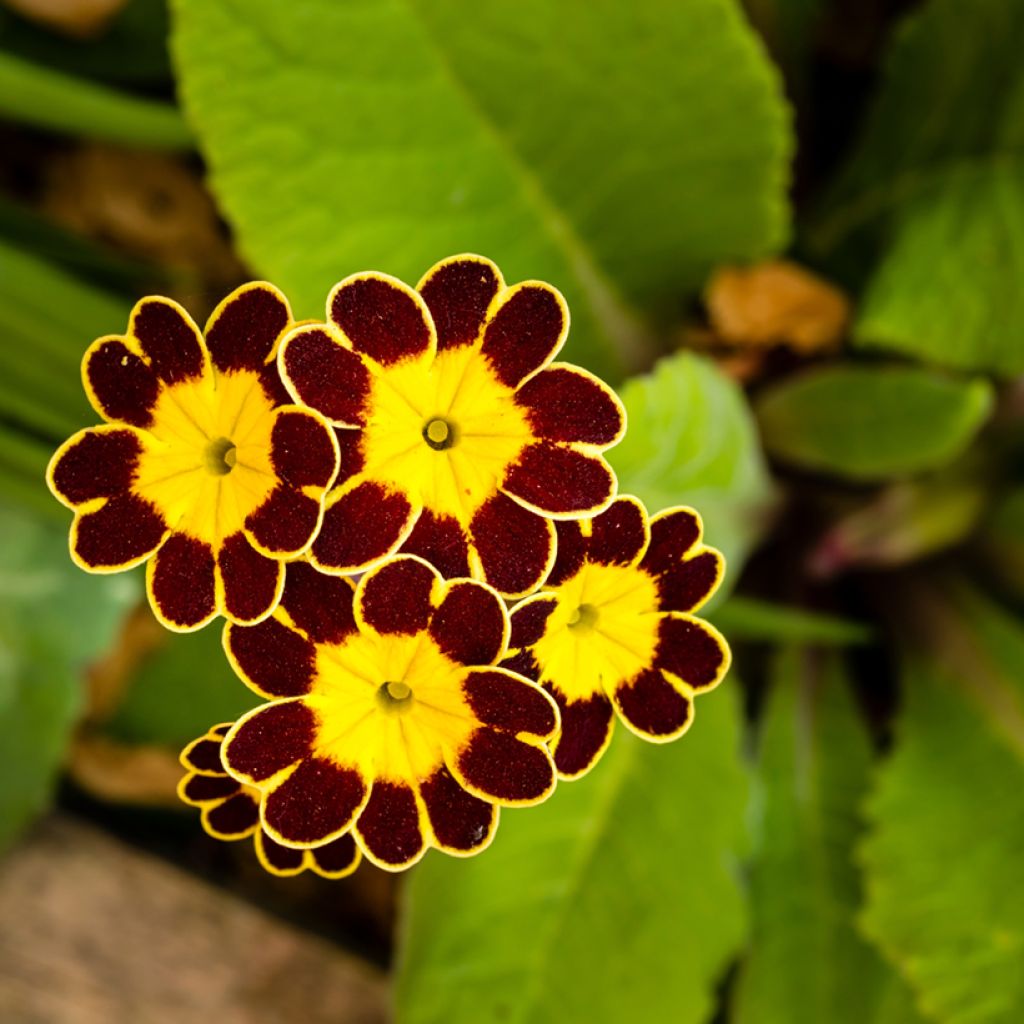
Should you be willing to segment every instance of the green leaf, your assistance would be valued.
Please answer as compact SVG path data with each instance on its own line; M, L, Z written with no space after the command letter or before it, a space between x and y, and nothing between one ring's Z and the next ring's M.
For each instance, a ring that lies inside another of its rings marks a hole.
M909 595L903 606L914 609L920 621L921 646L904 651L902 708L894 752L880 772L867 811L872 828L861 854L866 870L867 905L863 920L865 930L913 985L925 1013L947 1024L1015 1024L1024 1018L1024 972L1020 971L1024 940L1024 888L1020 885L1021 851L1024 847L1024 675L1024 625L977 593L931 587Z
M90 577L75 568L68 555L66 530L50 529L0 504L0 532L5 540L0 549L0 847L6 846L47 802L81 698L80 674L89 661L108 646L127 607L138 598L138 580L125 576Z
M561 0L475 5L469 18L464 0L376 0L358 5L312 0L300 6L252 0L242 16L228 0L177 0L174 46L184 102L212 169L212 183L249 261L287 290L302 315L320 315L329 286L348 273L371 266L414 281L440 257L469 249L495 258L510 281L540 277L564 289L575 319L568 354L602 372L639 359L647 339L636 313L662 320L676 315L680 297L721 260L761 257L781 247L788 233L785 194L789 148L788 115L776 75L732 0L593 5Z
M814 644L822 646L853 646L867 644L872 638L872 629L865 624L834 616L741 596L732 596L708 616L716 626L733 641L740 640Z
M401 941L397 1003L400 1024L469 1024L501 1020L504 1024L645 1021L697 1024L708 1019L715 1003L714 988L745 935L745 910L738 879L738 861L743 847L747 778L739 758L740 716L736 682L730 682L701 702L693 729L680 742L663 747L645 744L620 729L607 755L592 773L578 782L562 784L546 804L526 810L505 812L492 848L468 862L431 854L412 876Z
M682 504L693 505L703 516L706 540L723 551L728 563L726 586L738 579L743 562L769 524L773 493L753 420L742 391L709 360L690 353L681 353L661 361L651 374L627 380L620 393L627 410L629 426L625 438L608 455L618 475L621 492L637 494L653 513L662 508Z
M989 571L1016 597L1024 597L1024 487L1017 486L999 500L979 536L982 551Z
M802 468L826 472L856 480L871 481L934 469L951 461L969 445L992 409L993 391L987 380L957 380L921 368L842 365L809 371L789 379L765 393L757 404L757 414L767 451L783 460Z
M1011 374L1024 371L1024 350L1018 342L1024 327L1024 304L1018 284L1024 275L1024 68L1019 56L1024 45L1024 6L1004 0L978 0L966 5L955 0L933 0L898 33L889 54L887 75L858 148L842 181L823 205L825 216L810 238L819 252L834 252L839 244L866 234L883 250L868 283L853 336L859 345L893 349L949 366Z
M85 397L80 376L81 358L92 339L125 329L129 312L129 303L84 282L40 259L0 240L0 335L5 341L0 347L0 417L20 423L58 443L75 430L99 419ZM43 487L41 472L37 482Z
M217 723L234 720L258 704L260 700L239 681L229 666L221 645L222 628L215 624L195 633L169 635L165 645L147 657L134 675L125 697L115 713L104 725L104 733L123 742L137 744L157 744L179 749Z
M26 61L11 54L0 51L0 116L52 131L68 133L80 137L160 149L189 149L192 143L189 132L176 108L161 102L144 99Z
M752 878L753 942L736 987L733 1024L879 1024L916 1024L919 1020L905 985L856 933L853 920L861 898L860 879L851 859L853 846L862 829L857 810L867 787L872 756L870 741L853 700L839 659L819 657L793 648L782 654L776 662L767 711L762 721L756 780L760 796Z

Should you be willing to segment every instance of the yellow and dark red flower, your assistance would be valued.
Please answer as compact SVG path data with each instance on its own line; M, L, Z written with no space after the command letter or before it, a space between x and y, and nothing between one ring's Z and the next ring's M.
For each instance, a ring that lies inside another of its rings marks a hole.
M270 702L241 717L224 742L223 763L235 779L262 792L261 826L281 846L312 849L351 833L370 861L396 871L415 863L429 846L463 857L486 848L498 824L498 806L525 806L545 800L555 786L555 769L546 744L558 728L556 703L534 683L498 665L506 651L510 623L503 602L492 588L471 578L443 581L437 570L417 556L399 555L370 570L355 587L347 578L322 574L305 561L291 562L282 602L272 617L254 626L227 625L224 648L241 679Z
M51 491L76 514L71 531L71 555L78 565L91 572L117 572L148 561L146 586L154 612L164 625L175 630L197 629L220 613L237 622L258 622L275 608L285 579L282 562L306 551L322 521L324 497L337 475L339 454L334 432L319 413L292 404L278 377L275 359L278 343L293 322L286 298L272 285L256 282L237 289L218 306L206 324L205 339L187 313L170 299L146 298L134 307L126 335L99 338L84 354L82 377L92 405L109 424L79 431L56 452L46 474Z
M682 735L692 723L694 698L718 685L730 665L730 650L720 632L692 614L711 596L723 576L724 562L719 552L702 544L702 521L693 509L678 507L660 512L649 520L640 500L621 495L602 514L584 521L558 523L558 558L543 591L520 602L512 611L511 651L502 664L540 683L555 698L560 710L560 731L552 746L559 777L571 780L584 774L596 763L610 742L616 712L631 731L652 742L666 742Z
M268 872L281 876L294 876L308 869L326 878L337 879L352 874L361 862L361 852L349 833L319 848L302 850L280 845L260 827L260 792L232 778L222 766L222 742L231 727L231 722L213 727L203 736L190 743L181 754L181 763L187 770L178 787L179 796L187 804L200 808L203 827L214 838L231 841L252 837L259 861Z
M566 363L551 363L567 336L570 312L557 289L532 280L507 288L496 265L481 257L462 255L437 263L414 289L382 273L359 273L342 281L329 295L327 324L297 326L284 340L279 355L280 373L294 399L320 412L338 427L343 466L310 558L323 572L349 574L365 570L399 549L425 557L448 578L471 576L487 581L505 596L522 596L542 583L554 558L554 520L593 514L609 505L616 482L601 453L619 440L625 428L624 411L614 392L590 373Z

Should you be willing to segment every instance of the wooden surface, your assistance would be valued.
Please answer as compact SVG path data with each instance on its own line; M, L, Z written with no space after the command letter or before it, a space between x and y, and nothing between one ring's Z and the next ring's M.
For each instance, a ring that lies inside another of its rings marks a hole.
M177 1024L190 1021L224 1024L384 1024L388 1019L386 979L377 969L321 939L302 932L160 860L134 850L93 827L67 817L56 816L44 822L0 862L0 1023L11 1024Z

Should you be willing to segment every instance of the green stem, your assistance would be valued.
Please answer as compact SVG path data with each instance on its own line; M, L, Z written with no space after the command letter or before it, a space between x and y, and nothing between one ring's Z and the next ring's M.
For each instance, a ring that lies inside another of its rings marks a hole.
M0 116L35 125L49 130L113 142L170 150L192 149L191 135L178 109L167 104L126 95L97 84L30 63L7 53L0 52Z

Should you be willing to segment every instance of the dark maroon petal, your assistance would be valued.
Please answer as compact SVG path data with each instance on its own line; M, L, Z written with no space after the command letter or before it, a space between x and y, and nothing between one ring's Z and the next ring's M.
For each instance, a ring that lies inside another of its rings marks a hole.
M581 522L577 520L561 520L555 522L557 541L557 551L554 565L546 582L548 586L554 587L559 586L576 575L586 561L590 538L584 537Z
M509 290L484 330L482 350L499 380L510 387L517 387L522 380L552 359L563 343L568 329L567 309L561 295L550 286L539 283L528 283Z
M205 363L203 347L199 332L191 318L177 303L165 298L150 297L140 301L132 311L129 330L138 342L143 354L149 361L156 375L165 383L173 384L202 374Z
M461 525L453 517L437 514L424 508L406 542L401 547L401 553L418 555L435 566L445 579L453 579L470 575L468 539Z
M546 687L555 699L559 707L561 718L561 730L556 744L553 749L555 764L560 775L566 778L576 778L588 771L596 762L609 742L614 721L613 706L603 693L596 694L589 698L567 702L559 691Z
M278 485L256 509L245 519L245 528L262 551L276 557L294 556L302 552L309 544L317 529L321 514L321 503L288 484Z
M94 408L107 419L121 421L142 427L150 425L152 421L152 410L156 403L161 385L153 369L119 338L99 339L87 352L83 362L83 375L87 393Z
M264 808L264 823L276 838L295 843L314 843L333 836L349 827L366 798L366 785L358 772L321 758L309 758L301 763L283 782L266 797Z
M386 366L428 352L434 342L431 320L425 304L418 294L396 279L376 274L364 274L347 279L336 286L329 299L330 317L350 341L354 349Z
M720 635L704 622L673 615L664 615L659 624L658 641L654 657L654 665L659 669L670 672L696 691L713 687L721 678L728 665L729 656L728 648Z
M554 552L554 529L551 522L520 506L503 494L497 494L482 505L471 522L470 530L476 552L479 557L485 581L506 596L518 596L535 590L543 583L549 570Z
M259 805L249 793L239 793L224 802L208 810L205 815L205 823L208 830L219 837L240 837L250 834L259 824Z
M668 683L660 671L647 668L631 681L618 687L614 695L615 704L623 718L633 729L649 738L668 739L680 734L688 727L692 717L692 703Z
M459 752L453 771L472 789L500 803L512 804L537 802L549 794L554 785L554 765L544 750L520 741L510 734L483 727L473 734L467 746Z
M430 634L444 655L465 665L488 665L497 660L504 650L507 622L503 603L491 589L471 581L452 583L430 623Z
M293 403L293 398L281 380L276 359L262 368L259 372L258 378L263 391L271 405L276 407Z
M209 775L192 775L185 780L181 792L183 798L189 802L199 804L223 800L237 794L242 788L238 781L226 775L213 776Z
M511 625L510 650L533 646L543 637L550 616L557 607L557 601L552 597L538 596L525 599L510 612Z
M675 566L701 538L702 532L701 520L693 510L686 508L678 508L659 513L650 519L651 540L641 566L653 575L657 575Z
M592 530L588 546L589 561L603 564L628 566L639 560L647 547L649 536L645 509L637 499L621 495L607 509L592 520Z
M307 851L284 846L277 842L262 829L257 834L256 840L259 857L265 868L275 874L294 875L303 870Z
M357 615L376 633L412 635L427 629L434 610L432 600L435 589L441 583L435 569L413 556L397 556L369 573L363 578L356 592Z
M286 583L281 604L296 627L302 630L316 643L338 644L356 630L353 608L353 587L347 579L331 576L318 572L307 562L299 561L288 564Z
M692 612L699 608L715 591L724 573L724 562L721 555L715 549L707 549L684 560L661 574L655 580L659 596L659 608L664 611Z
M271 435L271 459L274 470L280 478L295 487L327 488L333 482L338 466L338 456L332 430L318 417L308 411L290 408L278 411Z
M340 428L334 428L335 437L338 443L339 453L339 469L335 483L338 487L363 470L365 466L365 458L362 448L362 432L358 429Z
M620 403L613 391L596 377L574 366L560 364L540 371L517 390L515 402L527 411L529 422L535 435L554 441L581 442L604 447L612 445L620 438L625 426L625 417Z
M237 289L222 301L211 316L205 330L206 343L214 365L221 371L244 369L260 370L271 354L278 338L291 322L291 313L286 299L280 291L266 282L252 282Z
M445 850L468 853L479 849L487 844L496 826L497 810L493 805L469 793L461 787L446 767L442 766L421 785L420 792L426 807L432 831L437 845Z
M463 682L463 693L472 712L479 721L494 728L517 735L528 734L545 740L557 729L558 719L554 704L542 690L509 672L496 669L482 669L469 672Z
M209 621L216 614L215 591L215 560L212 548L206 543L182 533L173 533L157 553L148 570L147 583L151 606L162 623L176 629L193 629Z
M395 868L407 866L422 854L425 844L419 821L419 811L413 791L406 785L378 779L373 784L369 801L359 816L355 828L370 856L383 866Z
M316 736L316 717L301 701L292 700L268 704L243 719L234 735L227 740L222 751L223 760L231 770L257 782L265 781L309 754Z
M220 775L225 772L221 760L221 742L207 737L201 737L186 747L181 756L182 763L193 770L205 775Z
M313 642L286 626L274 616L252 626L228 625L225 634L227 650L234 667L241 677L263 695L282 697L300 696L308 692L315 673L316 651Z
M500 274L494 264L480 257L467 255L450 258L432 268L417 287L426 302L436 326L438 350L442 350L474 342L478 336L490 304L502 284Z
M73 524L71 536L72 551L81 566L88 569L104 569L127 568L146 558L159 546L166 532L164 521L155 506L131 493L114 496L96 511L82 516Z
M49 478L53 491L69 506L80 505L98 497L112 497L128 490L134 480L137 463L142 451L141 439L132 429L91 428L78 433L59 450L49 471Z
M539 681L541 672L540 668L530 649L524 649L513 655L502 660L500 666L525 677L535 682Z
M502 490L524 503L552 515L579 513L599 509L608 502L615 492L615 479L606 462L599 456L586 455L573 449L547 442L529 444L506 472Z
M325 571L356 572L383 558L396 549L408 534L415 510L406 495L389 490L376 482L362 481L350 489L332 492L328 499L320 531L311 548L313 563Z
M243 533L239 532L225 539L218 555L218 568L223 585L224 613L233 621L244 623L257 621L271 612L279 600L284 578L284 567L281 562L267 558L254 549Z
M346 833L333 841L314 848L309 851L317 872L328 877L341 877L354 871L361 858L361 853L351 833Z
M355 426L363 423L371 385L371 376L359 355L347 348L323 326L304 326L296 329L285 338L279 354L278 363L281 374L295 400L317 411L335 423Z

